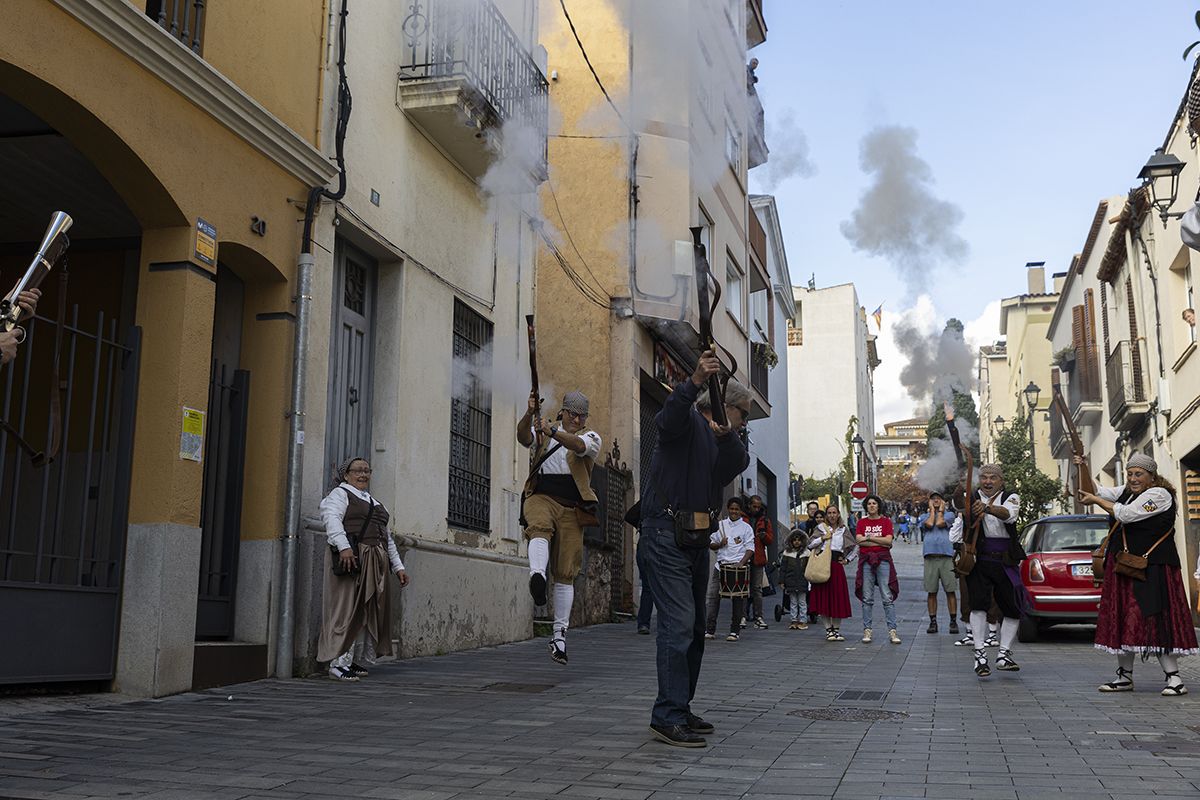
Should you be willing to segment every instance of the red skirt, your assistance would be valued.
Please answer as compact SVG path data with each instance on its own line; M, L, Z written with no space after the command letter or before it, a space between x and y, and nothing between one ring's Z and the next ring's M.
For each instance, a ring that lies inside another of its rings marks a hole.
M808 608L811 613L835 619L846 619L852 616L847 579L843 564L835 559L831 564L829 580L824 583L811 585L808 594Z
M1105 573L1095 638L1096 648L1112 653L1130 652L1142 655L1158 655L1166 650L1165 643L1160 641L1159 620L1144 617L1134 595L1133 580L1114 571L1114 558L1110 555L1105 562ZM1177 655L1193 655L1199 652L1189 606L1184 591L1180 567L1164 565L1162 569L1167 585L1166 594L1165 625L1170 635L1171 652Z

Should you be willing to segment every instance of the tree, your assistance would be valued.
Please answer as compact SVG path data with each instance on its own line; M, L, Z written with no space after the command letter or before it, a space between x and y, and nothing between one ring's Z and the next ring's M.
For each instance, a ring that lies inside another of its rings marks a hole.
M1020 495L1020 509L1017 519L1018 528L1022 528L1044 514L1050 504L1056 501L1067 502L1066 491L1060 483L1039 470L1036 466L1030 440L1030 420L1027 411L1018 407L1016 417L1010 424L1001 428L996 438L996 450L999 461L1003 467L1006 487Z
M980 421L973 397L968 393L952 390L952 406L955 412L956 425L961 435L967 425L978 433ZM933 413L927 425L926 448L930 447L933 440L947 438L945 408L939 404L933 409ZM975 462L979 462L979 449L978 436L973 437L964 437L964 444L970 449Z
M914 476L908 468L899 464L890 464L885 466L880 470L877 489L877 493L886 501L902 504L910 501L918 505L926 498L928 493L922 489L915 483Z

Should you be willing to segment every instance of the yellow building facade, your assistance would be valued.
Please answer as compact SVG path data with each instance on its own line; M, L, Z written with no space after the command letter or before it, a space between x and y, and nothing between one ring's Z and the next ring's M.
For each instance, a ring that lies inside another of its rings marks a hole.
M785 343L774 341L765 234L749 203L747 170L766 160L760 105L747 69L747 50L765 40L766 26L759 0L739 3L615 0L568 5L578 42L559 7L543 9L540 38L548 53L552 128L549 144L549 178L541 192L546 237L538 256L536 299L540 368L543 380L553 385L555 401L576 388L591 398L591 424L639 476L643 475L654 443L653 419L674 384L688 376L696 359L696 302L691 229L698 228L714 278L724 294L712 322L725 364L754 392L754 417L770 415L764 345L780 353ZM632 543L626 540L619 554L626 593L632 590ZM786 476L771 494L783 496Z
M64 316L58 314L61 284L51 276L28 343L7 375L6 417L34 437L45 431L51 362L58 351L65 409L62 452L51 466L34 471L8 442L1 481L8 517L0 538L0 614L21 620L0 657L0 682L90 681L132 694L159 695L191 688L212 655L199 640L238 640L244 675L266 675L273 548L253 570L256 580L235 581L242 544L276 539L282 524L295 267L299 249L298 221L309 186L326 184L337 171L321 153L320 113L327 9L323 0L273 0L252 4L133 4L116 0L12 0L0 38L0 156L14 185L1 226L3 279L14 281L27 264L53 210L73 215Z

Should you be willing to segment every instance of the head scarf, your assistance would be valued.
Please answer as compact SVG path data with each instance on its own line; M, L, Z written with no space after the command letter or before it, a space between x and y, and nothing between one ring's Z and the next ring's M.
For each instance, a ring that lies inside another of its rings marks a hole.
M1002 478L1003 476L1003 470L1000 464L994 463L989 463L982 466L979 471L981 476L986 473L993 473Z
M589 414L589 401L586 395L577 390L569 393L563 398L562 407L565 411L572 412L576 414L585 415Z
M1153 473L1157 473L1157 464L1154 459L1147 455L1140 453L1136 453L1129 458L1127 464L1127 468L1139 468Z
M334 485L335 487L341 483L346 481L346 475L351 465L356 461L360 460L367 461L363 458L356 455L345 460L335 468L334 475Z

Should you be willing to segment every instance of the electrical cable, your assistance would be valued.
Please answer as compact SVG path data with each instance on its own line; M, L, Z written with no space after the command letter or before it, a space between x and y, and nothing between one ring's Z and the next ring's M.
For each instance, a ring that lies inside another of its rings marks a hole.
M552 180L547 177L547 185L550 190L551 197L561 224L562 229L575 253L578 257L597 288L606 297L610 294L592 271L586 260L576 245L566 223L557 199Z
M301 253L312 253L312 230L320 198L324 197L336 201L344 197L347 187L347 172L345 164L345 140L352 108L352 97L345 69L346 61L346 19L348 15L348 0L342 0L338 33L338 79L337 106L335 126L335 154L339 172L338 190L331 192L323 185L314 185L310 190L306 207L303 228Z
M615 104L593 66L581 40L571 17L566 7L565 0L558 0L573 36L588 67L596 83L621 123L632 133L632 130Z

